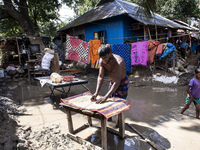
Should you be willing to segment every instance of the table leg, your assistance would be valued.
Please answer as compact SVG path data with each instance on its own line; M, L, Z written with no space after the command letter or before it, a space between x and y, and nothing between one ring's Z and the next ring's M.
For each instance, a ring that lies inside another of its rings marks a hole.
M66 94L68 94L70 92L71 86L69 86L69 88Z
M122 140L125 136L125 128L124 117L124 113L123 112L119 114L118 113L119 125L119 135L121 139L122 137Z
M106 150L107 150L107 119L104 117L102 117L101 120L101 144L103 149Z
M69 86L69 88L67 92L66 93L63 87L62 86L63 93L67 94L66 95L70 92L71 86Z
M67 109L66 110L68 123L68 129L70 133L73 133L74 132L72 120L71 113L71 111Z
M54 87L53 90L49 85L50 91L51 89L51 93L50 97L53 96L55 96L53 92L54 91Z
M89 115L88 117L88 122L91 127L92 125L92 119Z

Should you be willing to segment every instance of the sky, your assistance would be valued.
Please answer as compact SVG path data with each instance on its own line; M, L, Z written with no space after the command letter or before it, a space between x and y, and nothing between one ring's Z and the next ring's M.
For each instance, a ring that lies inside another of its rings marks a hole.
M67 6L66 5L62 5L62 6L59 12L60 16L60 19L63 21L65 21L67 18L72 17L75 15L74 11Z

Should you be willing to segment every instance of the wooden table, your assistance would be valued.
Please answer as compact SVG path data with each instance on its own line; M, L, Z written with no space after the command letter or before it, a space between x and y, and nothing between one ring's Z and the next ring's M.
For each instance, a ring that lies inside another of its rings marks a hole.
M70 105L67 104L62 102L62 99L60 105L64 107L66 111L67 115L68 123L68 128L70 133L75 134L89 126L87 126L85 125L75 130L74 129L71 114L72 111L78 113L88 116L88 122L90 126L92 126L92 122L91 117L93 117L101 120L101 145L103 149L107 150L107 119L111 117L107 117L107 118L102 114L96 111L91 111L87 109L82 108ZM123 111L124 111L130 108L130 106L118 113L115 113L115 115L118 115L119 121L119 131L118 133L119 137L123 139L125 136L125 130L124 115ZM113 132L114 130L116 134L116 132L114 129ZM100 104L95 104L98 105ZM120 109L122 108L117 108ZM126 101L125 99L124 101Z
M53 83L51 79L50 80L50 76L44 76L42 77L35 77L34 79L41 82L41 81L46 82L45 85L46 85L50 88L51 92L51 95L49 96L55 96L54 91L54 90L58 91L67 95L69 92L71 88L71 86L76 85L81 85L85 88L86 87L82 85L88 83L88 81L86 80L81 79L77 78L74 78L74 81L63 81L60 83ZM65 87L69 86L67 87L69 87L68 91L66 92L64 88Z

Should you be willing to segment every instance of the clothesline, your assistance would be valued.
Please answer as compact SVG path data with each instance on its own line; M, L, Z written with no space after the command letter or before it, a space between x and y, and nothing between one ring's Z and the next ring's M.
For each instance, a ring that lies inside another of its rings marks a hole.
M130 40L131 39L139 37L143 37L145 36L133 36L129 37L125 37L115 38L104 39L105 41L112 40L128 39ZM179 35L178 35L170 37L166 37L155 39L150 39L153 40L160 40L172 38L186 36L192 35L190 34L181 34ZM89 41L94 39L85 39L85 41ZM139 41L134 41L136 42L140 42L143 40ZM146 37L150 37L148 36L147 36ZM66 38L67 39L68 39L68 37ZM64 36L63 37L65 38Z
M152 63L153 63L155 55L159 52L161 55L163 51L163 46L159 46L160 42L158 41L154 41L150 40L152 41L145 41L128 44L113 44L112 46L112 50L113 54L115 54L119 55L124 59L126 66L126 71L131 71L131 65L136 65L140 64L143 65L147 65L147 62ZM71 38L67 38L66 45L66 55L65 55L67 60L72 60L82 62L89 64L91 60L91 67L94 68L99 68L99 62L98 49L101 45L101 44L100 40L90 40L89 43L71 36L69 37ZM83 42L85 42L84 44L83 46ZM166 57L166 52L165 55Z

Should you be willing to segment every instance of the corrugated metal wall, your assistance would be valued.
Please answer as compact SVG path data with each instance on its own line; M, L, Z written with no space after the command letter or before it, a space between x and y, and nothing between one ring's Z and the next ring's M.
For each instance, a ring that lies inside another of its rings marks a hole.
M89 40L94 40L94 32L102 31L105 30L106 34L105 36L106 44L123 44L124 42L124 38L123 21L122 16L118 16L108 19L97 21L96 22L85 25L85 29L86 41L89 42Z

